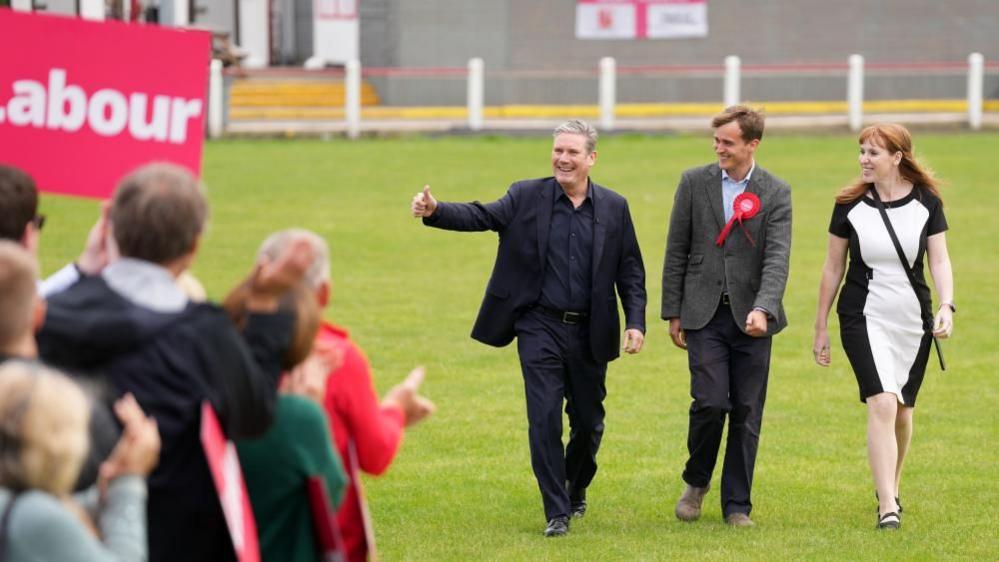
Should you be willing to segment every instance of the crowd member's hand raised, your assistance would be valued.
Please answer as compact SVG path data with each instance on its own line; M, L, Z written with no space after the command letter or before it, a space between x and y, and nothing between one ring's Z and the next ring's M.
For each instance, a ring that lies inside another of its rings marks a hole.
M425 369L420 366L411 371L405 380L391 389L384 398L382 405L397 405L405 414L407 426L416 424L433 413L436 406L428 399L418 394L419 389L425 377Z
M276 259L271 260L266 257L261 257L255 267L250 286L250 293L247 299L247 309L256 312L272 312L277 310L279 297L301 280L315 259L315 254L311 245L304 237L293 241L281 255Z
M102 493L106 492L108 484L117 477L127 475L148 476L158 463L161 444L159 431L155 419L147 417L135 399L131 394L127 394L114 403L114 411L123 426L122 435L108 459L101 465L98 483Z
M310 354L303 362L296 366L282 379L279 391L288 394L298 394L309 398L322 406L325 400L329 374L339 368L343 361L343 353L339 348L327 342L318 341Z

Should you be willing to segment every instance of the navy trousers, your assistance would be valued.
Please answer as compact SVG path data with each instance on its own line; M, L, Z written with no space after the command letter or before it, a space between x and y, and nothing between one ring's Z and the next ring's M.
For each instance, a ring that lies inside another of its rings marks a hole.
M529 309L516 322L517 345L524 379L532 467L541 492L546 519L569 515L569 490L586 490L597 470L596 456L604 430L604 409L602 403L606 395L605 383L607 363L594 361L590 348L588 323L568 324ZM562 414L563 402L570 425L569 444L563 449L562 435L563 429Z
M683 475L684 482L696 487L705 487L710 483L719 450L726 417L729 423L721 485L721 502L723 514L752 512L751 490L767 386L772 337L757 338L744 334L734 320L729 306L721 303L713 318L703 329L685 331L691 380L692 401L689 413L688 449L689 456Z

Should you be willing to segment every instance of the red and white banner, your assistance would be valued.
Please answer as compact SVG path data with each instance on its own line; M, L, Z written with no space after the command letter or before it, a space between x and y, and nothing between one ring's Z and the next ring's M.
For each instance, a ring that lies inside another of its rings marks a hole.
M582 39L651 39L705 37L708 33L707 18L707 0L577 0L576 21L576 37Z
M235 444L227 439L216 414L209 402L202 403L200 437L207 462L211 471L238 561L243 562L260 562L259 544L254 515L243 477Z
M0 162L16 166L32 175L42 191L106 199L124 174L149 161L170 161L200 174L210 51L210 33L117 22L95 22L69 17L14 12L0 8Z

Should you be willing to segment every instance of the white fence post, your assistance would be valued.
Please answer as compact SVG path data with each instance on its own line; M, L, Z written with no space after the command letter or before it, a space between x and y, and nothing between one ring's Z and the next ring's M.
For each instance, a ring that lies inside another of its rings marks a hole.
M727 56L724 62L725 66L724 89L724 104L726 108L740 103L741 59L737 56Z
M848 91L847 95L849 128L855 132L862 128L863 115L863 107L864 57L858 54L854 54L849 57Z
M974 130L980 129L982 124L983 100L984 72L984 56L980 53L971 53L968 58L969 69L968 74L968 90L967 94L968 102L968 120L970 128Z
M469 59L468 64L467 100L468 120L468 126L470 130L475 131L481 130L483 126L484 66L483 59L477 57Z
M345 116L347 128L347 134L349 138L354 139L358 138L360 133L361 103L360 105L361 73L361 69L360 62L356 59L352 59L346 63L345 68L346 73L345 78Z
M220 137L223 131L224 121L224 93L222 72L223 64L221 60L217 59L212 59L210 66L208 112L208 134L209 138L215 139Z
M602 131L612 131L614 127L616 96L616 62L614 58L610 57L604 57L600 59L599 67L600 71L599 78L599 94L600 124Z

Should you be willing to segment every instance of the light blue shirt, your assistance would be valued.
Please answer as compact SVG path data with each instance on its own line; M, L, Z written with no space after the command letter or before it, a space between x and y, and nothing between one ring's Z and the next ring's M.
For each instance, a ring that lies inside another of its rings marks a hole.
M723 207L726 224L730 220L734 213L734 204L735 198L745 190L755 169L755 160L749 171L741 181L736 181L730 178L726 170L722 170L722 185Z

